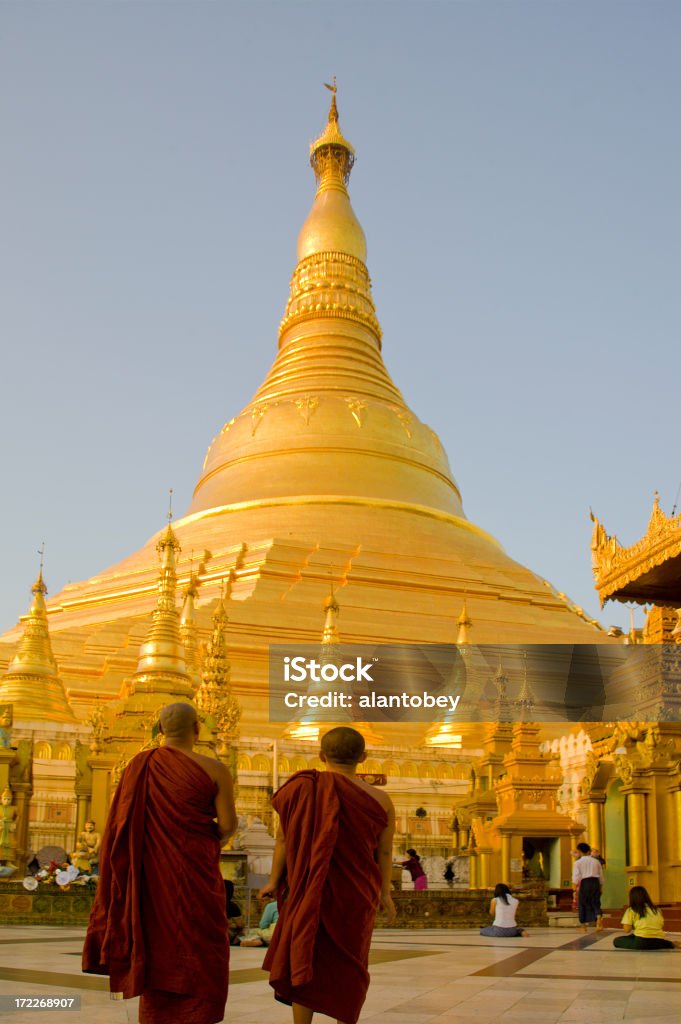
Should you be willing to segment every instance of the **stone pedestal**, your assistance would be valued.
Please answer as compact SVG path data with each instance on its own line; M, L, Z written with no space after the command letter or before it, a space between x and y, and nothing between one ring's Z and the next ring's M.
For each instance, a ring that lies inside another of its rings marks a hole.
M75 926L83 927L87 925L95 891L94 886L71 886L66 892L55 885L42 885L33 892L27 892L19 882L0 882L0 925Z

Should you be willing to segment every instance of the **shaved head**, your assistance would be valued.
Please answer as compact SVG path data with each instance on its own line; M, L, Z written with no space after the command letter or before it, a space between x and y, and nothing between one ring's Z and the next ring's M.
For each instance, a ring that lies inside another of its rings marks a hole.
M159 716L161 731L168 739L182 740L191 736L195 730L195 725L198 721L196 709L190 704L179 702L168 705L161 709Z
M365 751L365 744L364 737L354 729L347 727L335 727L325 734L321 743L321 750L329 762L341 765L351 766L359 763L363 758Z

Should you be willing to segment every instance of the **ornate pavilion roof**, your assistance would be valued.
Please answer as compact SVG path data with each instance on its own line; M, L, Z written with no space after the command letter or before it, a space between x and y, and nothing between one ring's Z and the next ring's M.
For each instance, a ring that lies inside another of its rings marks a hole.
M615 535L609 536L598 518L591 514L594 525L591 548L595 585L602 606L607 600L614 600L681 608L681 515L669 518L660 508L659 495L656 491L653 508L646 535L630 547L622 547Z

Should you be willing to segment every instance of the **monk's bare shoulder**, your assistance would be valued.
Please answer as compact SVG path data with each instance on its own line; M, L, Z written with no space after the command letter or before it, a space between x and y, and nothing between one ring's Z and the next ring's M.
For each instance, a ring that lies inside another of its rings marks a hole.
M191 751L186 753L203 768L218 785L224 782L229 774L227 767L219 761L217 759Z
M354 781L371 796L388 812L393 806L392 801L388 794L377 787L365 782L364 780L356 779Z

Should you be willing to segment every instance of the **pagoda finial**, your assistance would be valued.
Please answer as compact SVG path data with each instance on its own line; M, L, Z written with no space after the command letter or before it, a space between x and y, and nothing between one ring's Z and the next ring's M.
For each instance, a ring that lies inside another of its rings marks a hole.
M500 653L498 667L493 682L496 689L495 710L495 717L498 722L504 722L512 720L510 708L510 703L507 692L508 678L503 668L502 660Z
M325 87L332 92L332 97L326 126L320 136L310 146L310 160L318 185L318 194L328 189L338 189L345 192L355 160L355 150L340 130L337 103L337 88L335 75L332 84L324 83Z
M291 282L291 293L280 327L280 347L285 344L293 327L292 337L298 337L298 326L304 321L337 317L345 322L351 321L370 331L379 349L381 330L376 315L366 263L367 249L364 232L352 208L347 186L355 160L354 148L340 130L337 102L337 88L335 77L332 84L324 83L332 94L327 122L322 132L310 146L310 163L315 175L317 189L313 205L299 233L297 249L298 263Z
M327 645L340 643L340 637L337 624L339 612L339 606L336 600L334 592L333 583L331 583L330 592L329 596L324 600L325 619L322 637L322 645Z
M44 561L45 545L43 541L37 553L39 554L40 558L38 575L32 587L32 592L34 595L40 593L43 595L47 595L47 588L44 583L43 576Z
M333 84L324 83L326 88L331 91L332 96L328 118L329 122L333 121L337 123L338 121L338 112L336 100L337 90L336 77L334 74L333 79Z
M157 688L165 694L191 695L191 687L186 669L185 653L180 631L179 617L176 602L177 580L175 555L181 550L171 525L169 512L168 526L155 546L161 563L157 586L158 595L156 608L152 616L152 623L146 638L140 649L136 677L136 687L143 685L153 690L156 685L149 677L162 673L166 676L179 677L169 687L160 683Z
M47 610L44 598L48 591L42 576L42 557L38 576L31 589L33 598L29 612L25 619L25 627L15 655L0 684L0 704L13 703L15 721L38 721L73 722L75 718L68 701L52 650L49 632Z
M180 634L184 646L186 669L190 676L195 692L200 684L200 679L198 659L198 630L195 615L195 607L194 602L198 592L198 585L196 577L193 571L193 551L190 561L190 569L189 580L185 593L180 620Z
M520 691L514 703L519 709L521 720L525 720L525 716L533 710L535 705L535 698L528 681L527 662L527 651L524 649L523 654L524 663L523 678Z
M469 634L469 630L472 628L473 624L468 615L466 602L466 598L464 595L462 610L458 619L458 625L457 646L464 646L468 645L470 641Z

